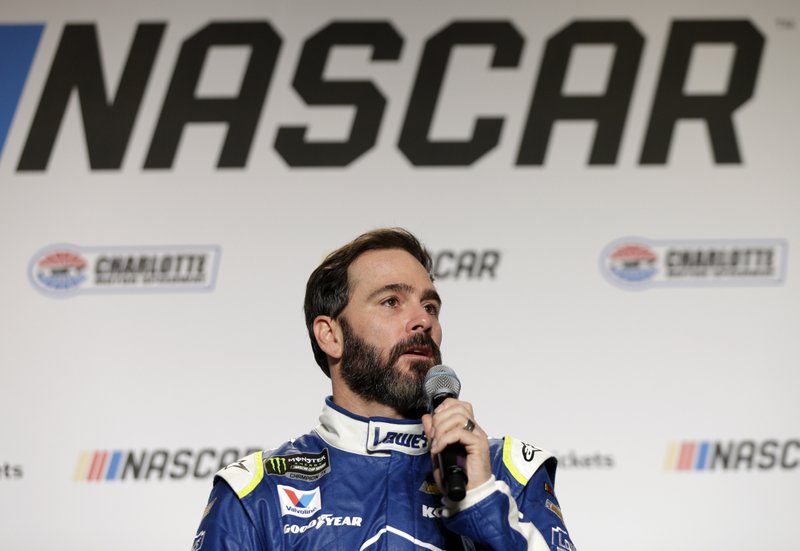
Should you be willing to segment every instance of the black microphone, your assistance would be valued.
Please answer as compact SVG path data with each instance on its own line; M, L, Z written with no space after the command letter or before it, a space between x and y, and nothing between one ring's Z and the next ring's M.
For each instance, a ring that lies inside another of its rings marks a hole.
M445 494L451 501L461 501L465 496L468 479L466 471L466 451L464 446L458 442L445 447L438 456L439 466ZM425 392L429 402L429 411L433 414L433 410L448 397L458 398L462 386L453 369L443 365L438 365L431 368L426 375L424 383Z

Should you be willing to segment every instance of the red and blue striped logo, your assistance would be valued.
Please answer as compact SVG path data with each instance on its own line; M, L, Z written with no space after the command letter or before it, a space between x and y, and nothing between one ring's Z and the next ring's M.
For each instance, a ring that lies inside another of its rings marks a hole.
M780 470L800 470L800 438L784 439L771 438L761 440L748 439L720 441L685 441L671 442L668 447L664 469L670 471L757 471Z
M709 463L710 451L712 443L708 441L686 441L682 442L673 442L669 444L665 466L665 470L675 471L704 470L709 467Z
M301 508L307 508L316 496L318 492L312 491L313 492L302 493L296 490L289 488L282 488L294 506Z
M120 476L123 459L126 454L121 451L114 451L100 450L92 452L83 452L80 456L74 474L73 479L77 481L104 481L118 480Z

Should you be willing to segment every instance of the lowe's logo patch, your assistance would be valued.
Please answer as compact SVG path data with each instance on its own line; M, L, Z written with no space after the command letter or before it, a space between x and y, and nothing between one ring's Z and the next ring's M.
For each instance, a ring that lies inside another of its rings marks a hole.
M393 423L384 423L376 421L370 421L369 432L369 440L366 447L370 451L396 451L413 455L422 455L428 452L428 442L421 424L410 425L406 428Z

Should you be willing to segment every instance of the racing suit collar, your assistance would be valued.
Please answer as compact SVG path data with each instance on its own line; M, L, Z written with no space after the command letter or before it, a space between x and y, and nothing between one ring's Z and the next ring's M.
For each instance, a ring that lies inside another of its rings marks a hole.
M423 455L428 453L429 446L420 420L402 420L379 417L368 418L356 415L333 403L332 396L327 396L320 418L320 423L315 430L320 437L333 447L361 455L389 455L393 452L411 455Z

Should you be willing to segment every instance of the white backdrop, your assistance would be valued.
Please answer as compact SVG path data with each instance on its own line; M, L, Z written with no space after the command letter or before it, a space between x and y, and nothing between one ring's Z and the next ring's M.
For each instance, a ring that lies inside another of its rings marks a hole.
M6 549L188 549L211 485L210 472L251 448L271 447L314 426L328 383L313 361L301 313L305 279L326 253L371 227L399 225L413 230L441 259L437 285L443 298L444 360L457 371L480 422L493 435L514 434L562 457L556 487L573 540L581 550L793 549L800 465L798 382L800 299L793 245L800 239L798 191L800 6L795 2L560 3L540 2L228 2L4 2L0 24L0 107L7 116L0 152L0 225L4 257L0 277L0 528ZM641 37L641 59L625 66L634 73L630 95L591 112L624 114L618 154L604 164L589 164L597 121L565 120L531 134L548 138L542 163L518 162L535 89L555 73L544 51L557 37L578 36L559 93L566 98L602 96L609 87L615 52L636 52L636 42L590 44L590 30L623 21L614 36ZM182 73L181 47L211 23L230 24L239 39L256 21L262 39L256 74L271 73L265 97L241 107L256 121L248 154L234 167L218 167L228 123L188 123L166 168L146 167L159 120L212 111L207 103L193 109L190 98L238 98L249 85L243 77L252 49L241 45L210 47L195 87ZM641 159L670 37L678 44L677 20L700 32L675 98L710 96L713 111L729 91L754 88L742 105L728 110L739 155L717 158L705 120L684 118L676 124L664 162L645 164ZM307 141L345 142L357 115L351 90L337 107L332 89L320 91L322 105L309 106L292 85L299 66L315 79L373 83L356 98L385 98L385 110L361 113L368 145L345 167L312 152L303 157L323 166L293 167L274 146L280 127L309 126ZM421 166L398 145L406 121L419 122L419 106L407 112L416 85L443 79L430 130L409 138L410 147L444 161L458 146L444 152L423 142L470 141L477 117L503 119L496 145L466 165ZM301 55L307 40L333 22L370 22L378 29L371 39L397 48L372 60L372 46L336 46L320 71ZM519 58L491 68L494 45L462 45L445 54L446 71L417 73L424 53L456 35L486 43L486 29ZM137 56L137 72L119 84L138 24L164 25L149 65ZM189 86L189 96L163 107L172 82ZM116 255L123 276L113 284L98 283ZM750 78L732 70L738 52L758 69ZM485 259L487 269L455 271L457 260ZM89 94L100 73L106 98ZM709 29L734 29L715 43ZM89 56L95 29L99 63ZM458 21L465 32L439 32ZM87 139L89 118L101 128Z

